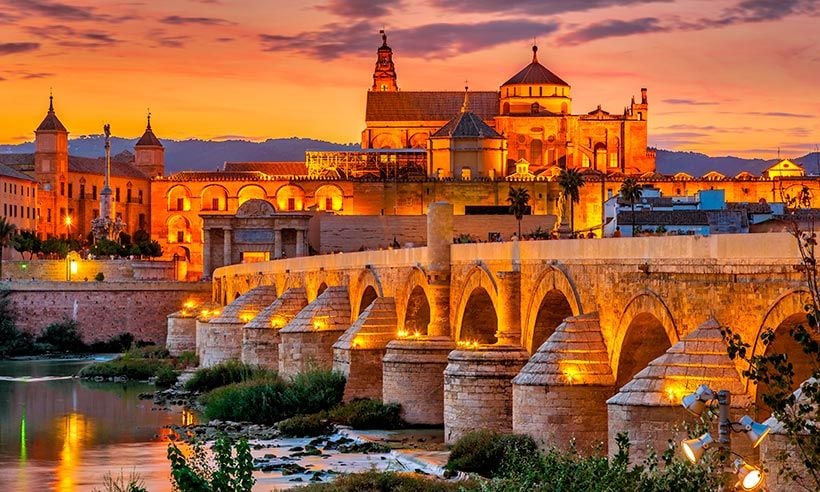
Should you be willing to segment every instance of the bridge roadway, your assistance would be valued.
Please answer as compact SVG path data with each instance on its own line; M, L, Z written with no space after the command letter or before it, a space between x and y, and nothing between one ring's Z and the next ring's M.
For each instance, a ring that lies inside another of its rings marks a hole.
M410 422L443 425L448 442L477 427L529 433L544 445L567 446L572 438L581 450L601 443L613 451L616 432L627 430L633 442L633 458L641 459L645 442L664 450L668 438L681 434L676 425L687 419L678 398L703 382L732 389L737 413L757 399L757 389L742 377L741 368L727 358L719 327L731 327L761 353L767 349L757 341L763 328L776 328L780 334L805 319L805 295L796 240L788 234L681 236L463 244L452 244L452 207L437 202L428 213L428 247L306 257L224 267L213 272L213 300L223 308L206 313L169 317L169 325L196 327L196 344L204 366L235 358L277 367L284 376L311 367L332 367L348 374L345 398L374 397L403 404L403 416ZM779 337L773 349L795 351L786 337ZM798 378L809 368L797 360Z

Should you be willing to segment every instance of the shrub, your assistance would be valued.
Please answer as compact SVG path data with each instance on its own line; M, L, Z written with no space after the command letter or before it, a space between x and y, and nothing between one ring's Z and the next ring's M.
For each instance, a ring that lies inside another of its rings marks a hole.
M156 379L155 384L159 387L165 388L173 386L177 382L179 374L172 367L165 365L167 366L161 366L157 369L155 373Z
M294 413L308 414L330 409L340 404L342 400L345 386L345 376L338 372L325 370L309 370L294 376L287 386L283 399L284 404L296 410Z
M105 276L103 272L99 272L94 276L95 281L99 282L103 282L105 280Z
M253 461L247 439L242 439L235 443L227 437L223 436L217 439L213 447L213 460L211 460L201 443L195 442L192 447L192 453L188 456L179 449L173 441L169 443L167 456L171 463L171 478L174 489L183 492L209 492L213 491L250 492L255 482L252 475L253 469Z
M158 375L161 371L172 370L167 361L159 359L147 359L130 357L128 355L106 362L96 363L85 367L79 372L80 377L88 378L99 377L107 378L120 377L124 377L130 380L147 380Z
M15 356L32 354L34 351L34 340L31 334L19 331L10 318L0 318L0 359Z
M321 412L309 415L298 415L279 422L277 426L283 436L288 437L312 437L329 434L333 432L335 427L328 417L326 412Z
M134 336L129 333L123 333L114 336L105 342L95 342L91 344L90 348L92 352L99 353L120 353L128 351L131 347L134 341Z
M258 378L217 388L201 398L205 408L205 415L210 419L238 421L247 421L263 424L272 424L295 415L316 413L333 408L342 401L345 379L340 373L322 370L316 370L299 374L286 383L277 378Z
M380 400L371 399L358 399L334 408L330 413L330 419L335 423L349 426L355 429L398 429L406 425L399 416L401 407L396 403L384 404Z
M292 409L283 404L283 394L285 390L285 383L280 380L270 379L266 380L251 380L220 387L203 396L202 401L205 406L204 414L210 419L215 419L235 421L248 421L256 423L270 425L293 415Z
M183 368L196 367L199 365L199 359L195 352L188 351L184 351L176 358L175 363L175 367L179 368Z
M126 477L122 471L121 471L118 476L114 476L108 471L103 477L103 489L93 489L93 492L148 492L146 487L144 481L137 472L133 471Z
M538 449L534 440L530 436L510 434L504 435L489 430L479 430L465 435L456 441L452 449L446 468L452 471L460 471L477 473L483 476L490 477L498 476L501 472L506 461L517 460L521 457L531 456L538 453Z
M403 473L370 471L368 472L344 475L329 483L313 484L295 489L304 492L358 492L362 491L383 492L414 492L418 491L439 492L453 492L471 490L477 490L479 486L473 481L467 481L451 482L410 473Z
M69 320L64 322L54 323L49 325L45 328L40 336L36 338L37 343L43 344L56 351L63 352L84 352L88 351L88 347L82 340L78 332L78 327L75 321Z
M277 375L275 371L265 369L233 360L230 360L211 367L198 369L193 375L191 379L186 382L185 388L190 391L194 391L207 392L219 387L254 379L263 378L276 378Z

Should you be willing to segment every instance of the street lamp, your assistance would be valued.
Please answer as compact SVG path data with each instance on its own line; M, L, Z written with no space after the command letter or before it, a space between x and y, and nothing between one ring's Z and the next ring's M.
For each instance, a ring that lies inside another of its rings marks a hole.
M732 422L729 414L731 399L731 393L727 390L714 391L704 384L698 387L695 392L682 398L681 403L687 411L699 417L708 408L717 405L719 418L718 425L718 437L716 445L722 451L721 455L724 460L728 453L736 454L730 450L732 432L744 432L751 442L753 448L758 446L771 430L767 425L758 423L747 415L741 418L739 422ZM738 485L744 490L755 490L763 484L763 472L758 468L748 464L740 457L734 464L734 471L738 478ZM681 447L688 460L693 463L697 463L714 442L712 435L708 432L697 438L681 441Z
M71 234L70 229L73 223L73 219L70 215L66 215L64 221L66 228L67 234L67 238L69 239L71 238Z

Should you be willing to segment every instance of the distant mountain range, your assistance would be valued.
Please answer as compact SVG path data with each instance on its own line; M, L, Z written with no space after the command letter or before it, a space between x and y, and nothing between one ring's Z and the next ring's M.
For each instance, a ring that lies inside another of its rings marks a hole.
M178 141L164 139L166 172L171 173L183 170L214 170L223 166L224 162L267 161L303 161L305 150L355 150L361 147L356 143L342 144L312 139L292 137L281 139L269 139L262 142L255 142L244 140L232 140L218 141L191 139ZM664 174L674 174L678 172L685 172L694 176L701 176L710 171L715 170L728 176L733 176L745 170L758 175L777 160L749 159L729 156L715 157L693 152L673 151L657 149L657 172ZM103 138L100 134L70 139L69 152L73 155L88 157L99 157L103 155ZM820 174L820 153L814 152L792 160L804 167L809 174ZM112 156L124 151L132 152L137 139L126 139L114 137L112 141ZM34 153L33 142L11 145L0 145L0 153Z

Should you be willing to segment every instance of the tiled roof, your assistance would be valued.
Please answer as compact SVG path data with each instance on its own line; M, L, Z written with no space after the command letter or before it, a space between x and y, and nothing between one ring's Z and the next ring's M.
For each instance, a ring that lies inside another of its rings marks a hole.
M104 158L91 158L75 156L69 156L69 172L76 173L85 173L103 175L105 174L106 166ZM148 180L150 178L130 163L118 159L112 158L111 163L111 175L114 176L131 178Z
M672 197L642 197L641 199L635 202L635 206L645 205L649 205L653 207L673 207L674 202ZM622 206L631 206L631 203L629 201L625 200L618 194L618 204Z
M679 210L675 211L638 211L634 212L635 219L634 224L642 226L652 225L681 226L700 225L705 226L709 225L708 215L706 211L700 210ZM633 224L633 216L633 212L628 210L618 212L618 222L622 224Z
M744 407L750 403L735 363L728 357L725 343L720 332L720 325L713 319L709 319L670 348L661 356L651 362L628 383L621 388L618 393L606 402L610 405L663 406L680 407L683 396L694 391L701 384L707 384L712 388L729 389L732 394L732 407Z
M149 126L145 132L135 145L137 147L143 146L147 146L162 147L162 145Z
M533 47L533 61L510 79L502 85L523 84L545 84L560 85L569 87L569 84L538 62L536 57L537 47Z
M228 172L217 171L181 171L167 177L168 181L252 181L269 180L270 176L258 171Z
M38 127L36 131L58 131L67 132L67 130L57 117L54 111L53 104L53 99L54 98L50 97L50 104L48 112L44 119Z
M443 91L433 92L384 92L372 91L367 93L366 121L447 121L460 111L464 97L464 92L447 92ZM472 111L485 120L493 118L499 112L499 93L494 91L470 92L470 106Z
M263 173L272 176L307 176L307 167L304 161L284 161L282 162L225 162L224 169L227 172L243 172L254 171Z
M460 113L432 135L432 137L472 138L480 137L487 138L503 138L501 135L488 125L478 116L470 111L465 111Z
M4 176L17 179L29 181L36 182L32 177L3 164L0 164L0 176Z
M767 202L759 203L752 203L732 202L726 204L727 208L731 210L742 210L749 214L763 214L772 213L771 207Z
M11 166L16 168L23 167L31 167L33 170L34 164L34 153L28 153L25 154L21 153L0 153L0 164Z

